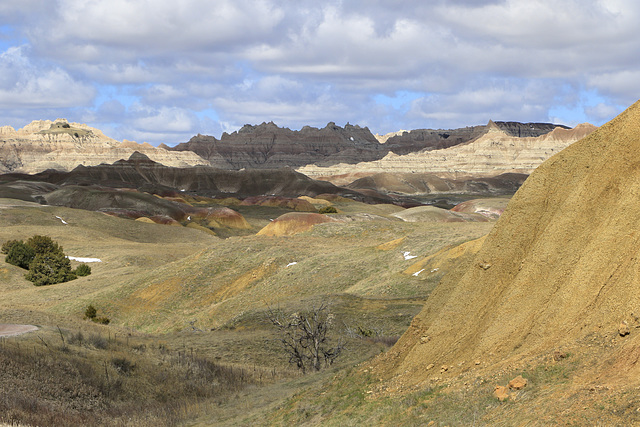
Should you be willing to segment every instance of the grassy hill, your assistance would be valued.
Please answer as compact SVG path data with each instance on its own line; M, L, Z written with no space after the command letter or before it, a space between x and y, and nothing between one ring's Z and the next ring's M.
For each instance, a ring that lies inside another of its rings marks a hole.
M328 375L323 373L301 377L294 367L289 367L265 314L269 306L289 312L301 311L326 303L336 318L333 337L347 342L347 350L332 369L334 373L385 350L404 332L442 276L456 263L447 262L441 250L487 234L493 223L408 223L391 216L403 208L383 205L369 205L337 199L330 202L338 208L337 221L318 225L309 231L286 237L233 236L223 239L194 228L156 224L115 217L92 211L42 205L4 198L0 202L0 240L25 239L35 234L48 235L61 244L68 256L99 258L102 262L91 264L92 275L56 285L37 287L23 278L24 270L8 264L0 265L0 323L38 324L40 331L3 341L15 371L7 371L5 377L28 395L28 386L20 381L19 373L29 368L55 385L64 370L52 372L51 366L86 363L87 371L69 374L95 394L98 404L85 406L86 395L71 397L62 393L37 411L47 416L27 418L29 405L19 411L23 419L44 425L81 420L85 424L128 416L128 403L137 391L151 402L146 410L157 423L191 418L200 414L206 425L246 414L222 393L214 400L209 389L198 389L197 394L158 395L153 385L157 367L167 365L167 375L195 375L209 361L240 373L243 393L261 409ZM242 212L255 231L286 209L243 206ZM82 318L89 303L112 322L108 326L96 325ZM175 408L168 414L158 413L156 403L167 398ZM120 358L141 368L123 376ZM107 393L115 377L128 392ZM82 418L76 410L64 411L71 406L89 411L95 418ZM48 362L36 369L33 364L44 353ZM189 362L179 363L189 353ZM117 414L105 409L118 407ZM223 414L214 408L225 407Z

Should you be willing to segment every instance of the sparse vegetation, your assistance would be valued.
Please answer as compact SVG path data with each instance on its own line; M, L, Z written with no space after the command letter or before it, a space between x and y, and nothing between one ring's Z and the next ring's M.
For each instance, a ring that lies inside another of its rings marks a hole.
M280 310L268 309L268 319L278 330L280 334L280 341L286 354L289 358L289 363L296 365L304 374L309 370L320 371L323 362L327 365L331 365L344 349L344 345L341 341L332 346L328 333L334 322L334 316L329 312L327 307L323 304L308 311L286 315Z
M93 305L89 305L85 310L84 314L84 318L100 324L107 325L110 323L110 319L108 317L104 316L97 316L97 310Z
M197 412L208 402L219 404L255 381L247 371L215 363L196 353L170 349L166 345L147 341L142 344L112 337L108 338L95 331L89 334L90 339L85 339L82 331L61 330L46 331L30 339L12 340L0 340L0 363L3 367L0 391L0 424L21 425L79 425L90 426L113 425L138 425L142 426L175 425ZM145 345L146 352L141 353L135 349Z
M318 213L323 214L327 214L336 213L338 212L336 208L333 206L327 206L320 208L318 211Z
M398 251L430 254L445 246L480 236L491 228L486 224L426 225L393 221L350 222L318 227L306 234L285 239L247 237L217 240L184 227L160 227L81 210L71 213L57 207L31 208L6 208L0 218L2 241L36 233L64 240L64 248L108 260L109 275L100 270L105 264L91 264L93 276L82 284L41 289L20 281L17 267L0 270L4 294L0 314L13 316L17 309L25 313L14 322L61 326L65 346L57 329L5 340L9 348L18 343L22 352L33 351L79 368L73 384L57 380L57 375L38 374L54 398L39 401L37 411L12 401L0 409L0 414L18 413L14 420L33 425L174 425L184 422L195 425L248 425L247 418L254 415L264 422L273 408L286 403L286 398L317 386L347 368L385 351L402 334L436 282L436 275L417 278L401 274L408 264L399 261ZM266 318L264 302L275 298L289 321L289 313L302 313L325 302L335 316L327 333L329 350L345 344L333 363L320 352L318 373L309 362L305 376L295 363L288 365L278 329ZM283 208L238 206L254 228L245 234L253 233L287 210ZM384 216L389 212L379 207L339 202L338 209L345 213L369 212ZM79 403L66 391L55 393L54 383L69 390L100 390L87 399L91 407ZM249 388L212 387L221 383L235 383L224 375L244 376ZM74 219L74 236L63 235L69 229L50 219L53 214ZM397 249L383 250L376 247L395 238L408 236ZM363 390L352 390L355 400L349 398L340 410L367 397ZM318 413L313 401L301 408L301 415ZM210 384L198 395L192 388L203 387L196 380ZM173 387L173 381L188 379L188 383ZM111 317L108 329L98 323ZM185 368L192 364L202 365L197 371ZM345 325L354 325L354 333L350 335ZM25 383L23 396L28 396L29 385ZM63 410L73 406L87 411ZM22 364L23 372L30 372L31 367ZM206 373L221 369L218 376ZM83 315L92 322L81 322ZM201 311L202 304L212 308ZM85 388L97 383L97 389Z

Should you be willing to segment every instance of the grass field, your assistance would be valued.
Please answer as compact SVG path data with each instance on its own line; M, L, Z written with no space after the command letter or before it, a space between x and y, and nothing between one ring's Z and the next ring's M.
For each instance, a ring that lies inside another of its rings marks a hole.
M155 425L191 423L195 425L231 424L270 412L302 390L313 388L387 349L404 332L450 264L438 269L426 268L417 276L405 271L417 262L429 266L429 256L489 233L493 223L406 223L390 216L398 207L335 203L342 215L351 216L349 221L318 225L308 232L288 237L238 236L216 237L193 228L143 223L82 210L38 205L6 199L0 201L0 240L25 239L35 234L48 235L61 244L68 256L101 258L101 263L91 263L92 275L48 287L35 287L23 278L24 270L4 263L0 267L0 322L34 324L41 328L38 332L2 341L0 352L12 369L4 372L5 379L19 395L3 386L0 401L12 411L0 421L54 425L64 421L89 425L122 424L133 414ZM347 349L332 367L322 372L303 376L289 364L265 315L269 306L293 313L325 303L336 318L331 338L344 340ZM255 231L283 209L242 207L242 212ZM89 303L112 321L108 326L96 325L82 318ZM34 381L46 381L49 395L33 397L30 393ZM57 384L70 390L81 390L55 394ZM206 383L188 382L199 377L208 379ZM24 371L34 371L32 378L22 378ZM354 217L365 213L370 220Z

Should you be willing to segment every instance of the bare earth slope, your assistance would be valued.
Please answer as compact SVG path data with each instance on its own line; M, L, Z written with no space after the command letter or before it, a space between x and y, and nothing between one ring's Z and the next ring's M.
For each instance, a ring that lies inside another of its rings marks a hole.
M392 351L379 360L378 368L396 376L393 383L405 385L427 383L435 377L453 378L462 372L488 366L502 366L562 350L575 352L575 361L590 360L592 364L575 374L572 388L609 387L627 390L640 385L640 337L638 317L640 313L638 247L640 243L640 202L640 101L594 133L569 147L540 166L517 192L481 249L474 262L459 282L444 280L431 295L425 307ZM428 368L430 364L452 366L445 372Z
M9 126L0 127L0 172L36 173L49 169L69 171L79 165L88 166L114 162L121 159L127 159L136 151L142 152L154 161L169 166L180 167L200 165L208 165L208 162L191 152L176 152L154 147L148 144L139 144L129 141L119 142L106 136L99 130L83 124L70 123L64 119L59 119L54 122L47 120L35 121L21 129L16 130Z

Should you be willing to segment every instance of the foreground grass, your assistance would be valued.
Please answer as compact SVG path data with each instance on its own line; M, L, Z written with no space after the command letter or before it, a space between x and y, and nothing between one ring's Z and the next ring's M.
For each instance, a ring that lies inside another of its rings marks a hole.
M225 401L234 393L257 382L255 375L247 370L223 365L191 351L170 348L160 342L147 338L132 338L128 336L118 336L113 330L90 328L86 330L50 329L46 328L23 337L1 339L0 344L1 386L0 391L0 422L31 425L139 425L144 426L175 425L213 403Z

